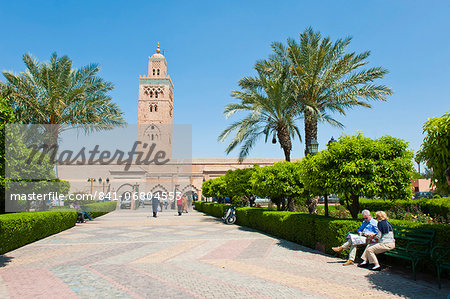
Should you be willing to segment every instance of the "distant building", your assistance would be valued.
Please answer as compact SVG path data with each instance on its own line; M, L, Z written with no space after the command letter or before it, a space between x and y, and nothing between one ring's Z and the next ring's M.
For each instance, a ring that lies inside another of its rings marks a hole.
M124 194L136 191L155 194L165 194L176 191L190 198L202 198L202 183L207 180L221 176L231 169L239 169L251 167L255 165L266 166L270 165L282 159L246 159L240 164L237 159L188 159L180 161L172 159L166 165L155 168L154 166L132 165L126 172L121 165L59 165L58 170L58 177L71 183L71 193L82 193L109 192L118 197ZM139 77L138 118L138 140L149 143L156 142L171 157L172 149L174 101L174 85L167 71L167 61L160 51L159 42L156 53L149 57L148 68L148 74Z
M413 190L414 193L419 192L435 192L435 188L434 184L432 187L431 182L431 180L429 179L417 179L415 180L411 180L411 183Z

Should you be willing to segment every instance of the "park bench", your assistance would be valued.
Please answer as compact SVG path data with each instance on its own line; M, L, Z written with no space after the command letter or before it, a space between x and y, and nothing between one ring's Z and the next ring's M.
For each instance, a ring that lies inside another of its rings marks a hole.
M443 268L444 269L450 270L450 257L449 255L450 251L450 247L437 246L432 249L431 253L431 257L433 260L435 264L437 272L438 284L440 290L441 288L441 283L440 276Z
M412 267L414 280L416 280L416 266L420 260L430 258L435 232L434 230L424 229L408 228L410 227L393 226L395 239L396 243L396 247L392 250L384 253L386 255L396 257L403 259L410 260L412 264Z

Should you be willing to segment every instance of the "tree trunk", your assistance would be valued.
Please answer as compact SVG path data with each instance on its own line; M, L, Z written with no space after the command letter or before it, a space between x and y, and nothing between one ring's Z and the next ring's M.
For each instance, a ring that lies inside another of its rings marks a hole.
M308 154L307 145L309 141L313 138L317 140L317 117L315 113L305 109L304 114L305 135L304 143L305 141L305 156Z
M2 186L1 185L0 192L0 214L4 214L6 209L5 208L5 188Z
M351 197L351 201L350 208L349 210L351 214L353 219L357 219L360 208L359 201L359 196L357 195L351 194L350 197Z
M294 200L292 197L288 197L288 201L287 206L289 211L293 212L295 211L295 207Z
M248 197L249 201L250 207L254 207L255 205L255 198L256 200L255 196L250 196Z
M286 209L286 201L283 197L281 200L282 204L282 210L285 211Z
M308 198L306 202L307 207L310 214L317 214L317 206L318 200L314 198Z
M290 162L290 152L292 148L292 145L290 135L288 129L285 127L279 127L277 130L277 136L281 146L284 152L285 158L285 160Z
M276 201L277 209L277 211L280 211L281 209L281 203L278 199L278 201Z
M329 216L328 209L328 194L324 194L324 205L325 213L325 217L328 217Z

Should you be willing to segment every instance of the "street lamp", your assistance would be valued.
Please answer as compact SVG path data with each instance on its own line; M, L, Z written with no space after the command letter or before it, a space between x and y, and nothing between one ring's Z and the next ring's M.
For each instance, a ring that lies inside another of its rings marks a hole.
M329 216L328 205L328 195L326 192L324 195L324 203L325 217L327 217ZM333 137L333 135L327 144L328 149L332 144L333 144L337 142Z
M327 144L328 147L337 142L333 137L333 135Z
M311 154L314 155L318 152L318 148L319 144L316 139L312 138L307 142L307 154Z
M206 180L204 176L203 175L203 179L202 182L203 180L202 187L203 188L203 184ZM202 197L206 198L205 199L205 202L207 202L207 198L203 196L203 189L202 191Z
M92 196L93 190L93 183L96 181L95 178L88 178L88 180L87 181L91 183L91 188L90 193Z
M102 180L101 176L98 180L98 181L101 185L103 181L103 194L105 191L104 192L105 186L105 181L106 183L107 184L108 184L110 180L108 179L110 178L106 178L106 180Z

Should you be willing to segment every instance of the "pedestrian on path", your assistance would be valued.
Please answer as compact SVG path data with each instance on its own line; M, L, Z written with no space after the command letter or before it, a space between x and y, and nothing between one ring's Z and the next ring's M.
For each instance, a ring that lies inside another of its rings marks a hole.
M369 210L363 210L362 213L363 222L357 231L358 234L365 237L374 236L379 232L377 227L378 223L375 219L373 219ZM350 234L349 234L345 243L338 247L332 247L332 250L336 252L340 252L346 249L350 248L349 256L347 261L342 266L353 265L356 257L357 250L357 246L362 245L367 245L372 239L366 238L367 243L363 244L353 244L357 242L353 242Z
M378 226L378 233L372 238L378 242L376 243L372 243L367 246L362 256L363 262L357 266L366 267L370 264L375 265L370 269L376 271L382 270L377 259L376 254L382 253L391 250L395 248L394 231L391 224L387 220L387 214L383 211L379 211L375 214L378 221L377 228Z
M155 217L156 219L158 210L159 204L159 198L157 196L153 196L152 199L152 203L153 217Z
M182 215L183 203L184 197L177 197L177 204L178 212L178 216L181 216Z
M182 209L184 213L188 213L188 199L187 197L183 197L183 207Z

